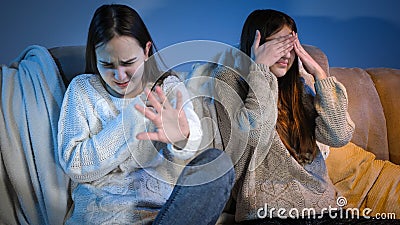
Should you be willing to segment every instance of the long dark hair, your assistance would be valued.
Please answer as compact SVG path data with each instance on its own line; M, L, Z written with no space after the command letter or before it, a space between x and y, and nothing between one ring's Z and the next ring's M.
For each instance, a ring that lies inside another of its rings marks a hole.
M317 149L315 135L315 114L307 113L302 101L302 95L304 91L304 86L300 75L297 54L291 67L284 76L278 78L278 88L279 92L278 105L278 117L276 127L278 133L283 143L293 157L301 164L311 163L315 157ZM294 20L289 16L282 12L270 9L263 10L255 10L248 16L244 24L241 36L240 45L240 49L251 57L251 49L255 36L256 29L260 31L261 37L260 45L266 42L266 38L280 31L285 25L293 31L297 33L297 28Z
M143 84L150 82L156 82L162 76L153 55L157 50L155 45L148 30L140 16L135 10L128 6L119 4L101 5L95 12L91 21L89 28L86 47L86 65L85 72L88 73L99 74L97 67L96 48L109 42L114 36L127 36L135 38L143 49L146 49L146 45L149 40L152 44L148 52L149 60L144 65L144 70L147 75L142 77Z

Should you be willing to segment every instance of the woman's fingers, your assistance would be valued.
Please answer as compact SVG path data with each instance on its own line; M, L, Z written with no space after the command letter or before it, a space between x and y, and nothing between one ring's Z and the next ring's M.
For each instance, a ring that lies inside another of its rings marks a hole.
M258 49L260 43L261 37L260 31L258 30L256 30L255 37L253 43L253 49Z
M153 121L156 119L157 115L158 114L162 113L163 110L175 110L175 109L179 111L183 108L183 96L181 92L182 91L177 91L176 94L176 107L174 108L169 101L162 90L161 87L157 86L155 88L155 92L157 95L156 97L153 92L146 88L144 91L147 96L149 104L145 107L139 105L135 105L135 108L140 112L147 118Z
M146 87L144 91L146 95L146 99L147 97L149 104L150 102L150 106L154 107L154 109L158 112L160 112L162 110L162 106L159 101L156 97L153 92L152 92L147 88Z
M305 51L300 42L296 33L294 33L295 39L294 44L294 48L296 53L300 59L306 61L302 63L306 63L311 60L312 60L311 56Z
M176 108L177 110L181 110L183 107L183 100L182 93L179 91L177 91L177 99Z
M162 90L160 86L156 86L155 89L155 91L157 95L161 105L164 109L168 109L172 108L172 107L170 103ZM158 112L160 112L159 110Z
M294 44L294 48L297 55L302 62L303 65L305 70L309 73L313 75L316 80L320 80L326 78L327 76L325 72L322 68L312 57L303 47L300 42L298 36L298 34L294 33L296 39Z
M144 107L138 104L136 104L135 106L135 110L136 109L145 116L145 117L154 122L156 121L157 117L156 113L151 109L148 107Z
M136 135L136 138L140 140L148 140L159 141L159 137L158 133L154 132L141 132Z
M165 95L162 90L161 87L157 86L155 88L155 93L146 88L145 89L144 91L147 97L150 106L154 107L154 108L159 114L163 109L167 109L172 108L172 107L170 103Z
M275 39L277 43L276 45L279 51L288 53L287 52L289 48L290 49L289 52L292 48L293 50L294 43L296 39L292 34L288 34L290 35L283 36L276 39Z
M297 34L295 34L296 40L295 38L294 44L295 50L298 55L303 54L304 54L304 50L301 45L298 38Z
M252 47L251 48L251 57L254 59L256 57L260 42L261 38L261 34L260 34L259 30L256 30L255 36Z
M292 50L294 47L294 45L287 45L289 46L285 46L287 47L283 49L281 53L282 56L288 54L291 50L292 52Z
M135 108L140 112L146 117L151 120L153 120L156 118L157 114L162 112L162 110L168 110L173 109L173 107L166 96L165 95L161 88L162 87L156 86L155 89L157 96L155 96L153 92L146 88L145 89L144 91L147 97L149 103L148 107L143 107L139 105L135 105ZM176 109L179 110L183 107L183 99L181 91L177 91L177 98ZM153 107L156 111L153 110L149 107Z

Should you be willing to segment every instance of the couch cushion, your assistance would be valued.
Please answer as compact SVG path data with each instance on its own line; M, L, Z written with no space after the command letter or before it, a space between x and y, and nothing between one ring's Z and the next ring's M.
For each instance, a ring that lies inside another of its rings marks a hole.
M390 161L397 164L400 164L400 116L399 112L400 98L400 69L380 68L375 68L373 69L367 69L367 71L370 75L375 84L377 92L378 92L385 115L386 119L387 132L388 138L389 153Z
M68 85L74 76L85 73L85 46L62 46L60 47L56 47L49 49L49 50L59 67L61 74L66 85Z
M377 159L388 160L389 158L386 123L385 117L381 103L373 82L368 73L362 69L358 68L330 68L330 75L336 77L346 88L349 101L349 108L348 110L351 118L355 124L355 131L353 135L352 142L361 147L375 154Z

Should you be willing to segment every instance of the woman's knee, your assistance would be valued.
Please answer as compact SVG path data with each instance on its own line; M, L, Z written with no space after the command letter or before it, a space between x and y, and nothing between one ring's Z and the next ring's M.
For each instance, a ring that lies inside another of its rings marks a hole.
M222 160L227 162L225 163L229 163L232 164L232 162L228 155L223 151L219 149L213 148L211 148L203 151L192 160L188 165L193 166L198 166L213 162L213 161L218 160Z
M213 148L209 149L205 150L194 158L185 168L182 173L183 179L187 185L194 185L203 184L216 181L219 179L226 180L223 181L233 185L234 179L234 173L233 164L228 154L221 150Z

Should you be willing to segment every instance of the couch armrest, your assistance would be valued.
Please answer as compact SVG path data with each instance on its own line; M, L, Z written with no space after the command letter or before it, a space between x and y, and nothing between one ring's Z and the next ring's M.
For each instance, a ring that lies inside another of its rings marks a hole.
M370 75L374 83L380 99L385 115L386 121L390 161L397 164L400 164L400 116L399 112L400 98L400 69L382 68L372 68L366 70Z
M353 135L352 142L361 147L375 154L377 159L385 160L389 160L389 153L386 122L385 115L376 89L374 83L368 73L364 70L360 68L330 68L330 72L331 76L335 76L346 88L348 96L349 104L348 111L352 120L355 124L355 131Z

